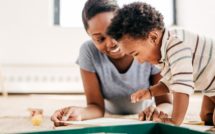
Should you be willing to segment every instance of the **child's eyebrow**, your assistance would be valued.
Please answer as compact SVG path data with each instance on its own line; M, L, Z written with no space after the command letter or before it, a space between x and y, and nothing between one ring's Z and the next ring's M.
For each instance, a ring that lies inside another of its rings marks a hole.
M128 54L132 55L135 51L132 51Z

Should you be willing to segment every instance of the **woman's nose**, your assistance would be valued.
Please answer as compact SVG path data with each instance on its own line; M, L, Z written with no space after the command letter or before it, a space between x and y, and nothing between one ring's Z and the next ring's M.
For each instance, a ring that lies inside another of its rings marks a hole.
M106 43L107 49L109 50L113 48L117 45L117 41L113 39L109 38Z

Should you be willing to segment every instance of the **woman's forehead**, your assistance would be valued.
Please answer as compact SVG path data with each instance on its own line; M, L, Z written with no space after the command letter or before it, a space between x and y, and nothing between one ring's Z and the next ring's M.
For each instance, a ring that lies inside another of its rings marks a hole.
M113 12L102 12L104 13L100 13L95 16L88 21L88 32L92 34L97 33L105 33L107 28L111 22L111 18L112 19L114 15Z

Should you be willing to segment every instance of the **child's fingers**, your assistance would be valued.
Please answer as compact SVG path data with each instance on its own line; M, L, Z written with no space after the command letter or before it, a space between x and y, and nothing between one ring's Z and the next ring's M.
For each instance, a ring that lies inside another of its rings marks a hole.
M131 94L130 98L132 103L134 103L134 94Z
M141 95L142 96L138 96L138 99L137 97L136 102L138 102L146 100L145 96Z
M169 124L175 124L172 118L163 118L162 117L161 122Z
M147 110L144 111L146 118L145 116L147 122L148 120L149 122L150 117L148 116L150 116L150 112L148 108Z
M147 90L143 90L143 92L142 90L138 97L138 101L143 101L149 99L150 99L151 96L149 95Z
M147 95L147 91L145 90L138 90L138 91L132 94L131 97L131 102L134 103L148 99Z
M142 99L141 95L137 95L135 99L135 103L141 101L141 97Z
M146 120L145 119L145 114L146 113L142 112L138 114L138 119L142 121Z
M147 120L150 114L150 107L147 108L139 114L139 118L142 120Z
M156 122L161 122L160 118L159 117L159 113L157 109L155 109L153 115L153 119L152 120Z
M148 113L146 119L148 121L152 120L153 115L156 108L152 106L151 105L148 109Z
M164 114L161 110L158 116L158 118L162 118L164 115Z
M138 95L139 94L135 93L131 95L131 101L132 103L136 103L138 100Z
M169 116L167 114L162 111L161 111L159 115L159 118L167 118Z

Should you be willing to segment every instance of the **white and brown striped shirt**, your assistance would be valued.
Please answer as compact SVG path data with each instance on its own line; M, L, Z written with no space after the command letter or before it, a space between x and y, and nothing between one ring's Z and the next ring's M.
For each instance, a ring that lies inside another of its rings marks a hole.
M205 95L210 96L215 96L215 40L189 32L182 29L166 29L162 40L161 53L162 57L161 60L162 64L162 68L161 75L164 77L160 80L169 87L170 91L177 92L185 93L189 95L193 93L195 89L202 90Z

